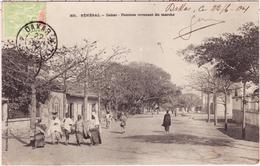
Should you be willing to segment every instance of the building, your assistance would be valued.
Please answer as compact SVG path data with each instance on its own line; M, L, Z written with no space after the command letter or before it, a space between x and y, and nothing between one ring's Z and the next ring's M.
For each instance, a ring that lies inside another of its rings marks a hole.
M49 97L44 104L40 104L37 110L36 114L37 118L41 118L44 123L49 124L49 122L51 118L52 112L57 112L59 116L60 119L64 119L65 113L69 113L69 115L74 121L78 117L76 116L85 114L86 119L90 119L93 112L95 111L98 116L99 104L99 99L98 95L92 92L89 92L87 96L87 108L85 112L83 110L84 94L82 88L76 87L76 86L72 89L73 88L68 89L68 90L64 97L64 93L60 90L52 90L50 93ZM9 127L11 133L15 135L23 133L29 133L30 125L30 119L28 115L27 116L16 118L8 119L8 129ZM6 100L2 100L2 104L3 114L2 119L3 121L2 125L5 125L7 118L7 107ZM64 113L63 107L63 103L65 103L67 108ZM63 101L65 98L65 102Z
M39 109L40 115L43 119L49 119L52 112L57 112L60 119L64 118L66 113L68 113L70 117L74 120L76 120L78 115L82 115L82 118L85 114L85 118L90 120L92 112L97 112L99 109L99 98L97 94L93 93L88 93L87 96L87 108L84 112L83 108L84 98L84 93L80 90L68 90L64 97L64 92L58 91L51 91L49 98L44 104L41 104ZM63 110L63 104L66 104L66 110ZM63 101L65 98L65 102Z
M259 127L259 88L258 86L251 83L246 87L246 93L245 98L246 102L245 107L245 121L247 125L251 125L254 126ZM235 84L234 87L233 97L232 100L233 104L232 117L233 120L238 123L242 123L242 114L243 116L242 109L242 97L243 93L242 84Z

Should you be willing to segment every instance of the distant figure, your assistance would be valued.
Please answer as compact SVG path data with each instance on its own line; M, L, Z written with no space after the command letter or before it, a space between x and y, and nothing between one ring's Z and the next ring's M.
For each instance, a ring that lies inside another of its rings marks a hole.
M68 145L69 139L69 135L70 135L72 131L72 127L74 124L73 120L70 118L68 113L66 113L65 118L63 120L63 129L65 136L65 145Z
M84 125L81 115L78 115L78 118L75 124L75 129L76 127L75 131L76 129L75 133L76 131L76 137L77 145L80 146L81 144L82 142L83 144L83 139Z
M125 129L127 117L126 116L123 111L121 114L120 121L122 122L120 123L122 134L125 133Z
M110 124L112 120L112 116L110 112L111 111L107 111L105 119L106 119L106 128L109 128L110 126Z
M53 145L56 140L58 145L59 144L61 137L61 132L62 134L61 127L61 122L57 116L57 112L53 112L53 120L52 118L50 125L49 132L51 135Z
M169 113L169 110L167 110L165 115L164 116L163 122L162 126L164 126L166 134L170 133L169 132L169 129L171 125L171 117Z

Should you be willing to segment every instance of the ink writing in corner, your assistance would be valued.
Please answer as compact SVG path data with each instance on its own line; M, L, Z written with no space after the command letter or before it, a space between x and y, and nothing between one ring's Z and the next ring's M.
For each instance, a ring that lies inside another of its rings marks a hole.
M189 25L179 30L178 35L179 36L172 38L175 39L182 38L184 40L189 40L191 36L191 34L197 31L205 29L219 24L225 23L225 21L223 20L209 19L201 18L197 18L194 14L191 18L190 23ZM193 27L196 25L196 28Z

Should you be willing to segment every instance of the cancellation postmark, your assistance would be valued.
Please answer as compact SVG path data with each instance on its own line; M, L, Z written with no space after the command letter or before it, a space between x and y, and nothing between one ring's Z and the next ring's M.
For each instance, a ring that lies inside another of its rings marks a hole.
M53 56L57 49L58 45L58 40L57 35L53 28L51 26L44 22L40 21L32 21L28 23L21 27L17 34L16 39L16 43L19 53L23 55L27 56L27 58L35 57L36 62L37 61L45 61L49 59Z

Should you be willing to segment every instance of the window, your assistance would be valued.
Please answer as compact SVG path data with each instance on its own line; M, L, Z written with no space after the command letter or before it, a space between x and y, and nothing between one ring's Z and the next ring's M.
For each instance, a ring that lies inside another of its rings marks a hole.
M56 96L53 101L53 112L57 112L58 114L59 116L60 114L60 102L58 98Z

